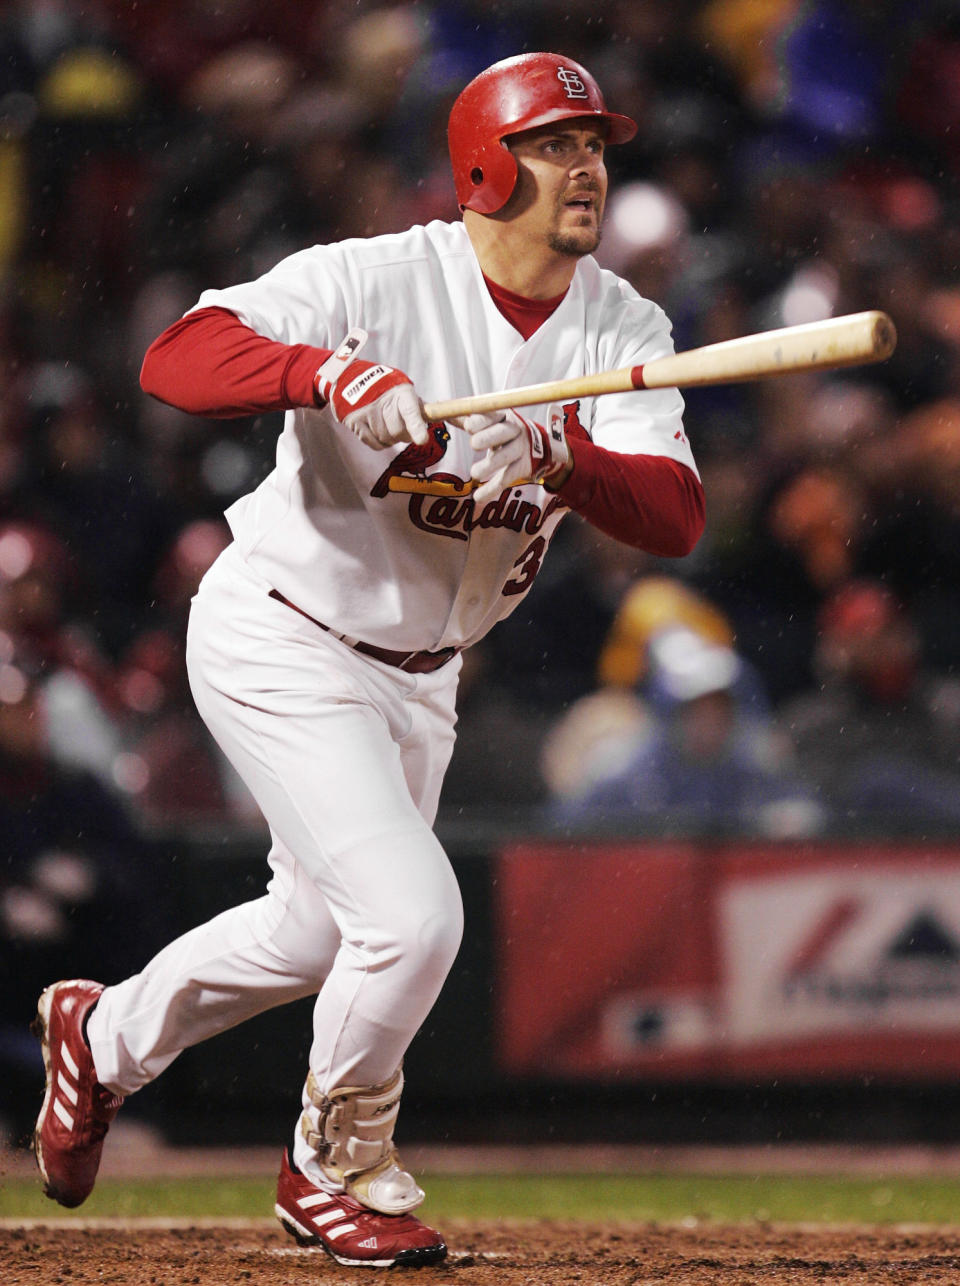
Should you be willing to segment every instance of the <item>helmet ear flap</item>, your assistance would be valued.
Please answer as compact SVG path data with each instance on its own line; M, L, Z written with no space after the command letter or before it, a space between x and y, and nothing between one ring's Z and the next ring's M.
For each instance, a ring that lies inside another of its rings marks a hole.
M460 209L469 208L483 214L491 214L502 208L513 192L518 176L517 162L505 143L494 141L486 146L480 155L476 156L468 174L469 190L460 194Z

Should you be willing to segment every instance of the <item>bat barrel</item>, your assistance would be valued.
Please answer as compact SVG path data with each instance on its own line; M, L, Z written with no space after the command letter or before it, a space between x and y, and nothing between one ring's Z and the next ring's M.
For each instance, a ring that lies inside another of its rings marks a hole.
M634 370L634 387L641 388L700 385L751 380L790 373L873 363L888 358L896 346L896 330L890 317L879 309L746 336L654 360Z

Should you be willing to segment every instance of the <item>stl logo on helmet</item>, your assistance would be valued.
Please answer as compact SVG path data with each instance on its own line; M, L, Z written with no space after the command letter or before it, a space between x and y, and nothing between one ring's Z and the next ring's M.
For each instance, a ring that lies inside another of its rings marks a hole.
M588 91L577 71L560 65L557 69L557 77L561 82L568 98L573 99L585 99L589 97Z

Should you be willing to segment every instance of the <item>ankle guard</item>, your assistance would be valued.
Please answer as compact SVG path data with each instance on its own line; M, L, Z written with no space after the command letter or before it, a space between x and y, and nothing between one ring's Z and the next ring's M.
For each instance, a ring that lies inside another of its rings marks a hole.
M397 1118L403 1085L403 1072L399 1069L386 1083L369 1087L339 1087L327 1094L321 1093L311 1070L305 1086L305 1097L308 1101L301 1118L301 1132L316 1156L325 1176L363 1204L384 1214L398 1214L413 1210L421 1204L425 1195L403 1166L393 1143L393 1130Z

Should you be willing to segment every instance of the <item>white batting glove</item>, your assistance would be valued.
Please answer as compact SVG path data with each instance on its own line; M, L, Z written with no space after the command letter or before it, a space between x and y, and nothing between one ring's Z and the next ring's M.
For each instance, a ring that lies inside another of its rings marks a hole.
M548 407L547 426L528 420L513 409L487 414L468 415L452 422L470 433L474 450L484 456L472 466L471 477L477 485L473 493L474 500L480 503L496 498L506 487L531 482L542 482L565 467L569 460L569 451L563 427L564 417L562 408L555 404Z
M353 329L315 374L314 386L319 406L329 404L335 418L347 427L368 447L379 450L403 441L425 444L429 438L429 428L422 414L420 400L409 377L403 372L389 366L357 359L355 355L367 338L366 331Z

